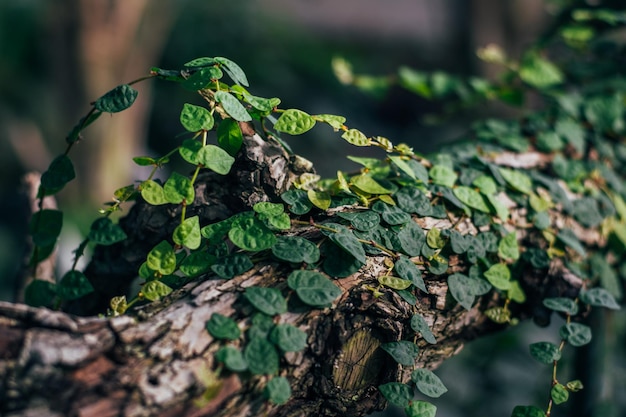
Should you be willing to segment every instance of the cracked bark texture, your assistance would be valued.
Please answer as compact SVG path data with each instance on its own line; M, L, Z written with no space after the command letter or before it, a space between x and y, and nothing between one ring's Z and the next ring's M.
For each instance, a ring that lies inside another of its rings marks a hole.
M289 297L289 310L274 321L293 324L308 334L306 350L282 356L280 374L288 378L294 392L290 400L280 407L266 402L261 391L266 379L222 372L217 376L214 372L218 367L213 355L223 342L213 339L204 326L213 313L230 316L245 330L253 310L240 294L251 285L286 288L286 279L291 270L285 263L258 262L252 270L227 282L210 275L190 283L161 301L141 307L132 315L113 318L85 317L15 304L0 303L0 414L7 416L79 416L84 417L129 416L317 416L361 416L386 406L376 386L388 382L409 379L410 369L403 369L377 347L382 343L404 339L416 340L420 350L416 366L433 369L460 350L465 342L502 328L482 314L486 309L503 303L494 292L479 298L468 312L449 297L446 276L424 275L428 294L416 290L417 304L411 307L393 290L383 289L381 297L375 297L364 285L377 285L377 278L387 270L382 257L371 256L358 273L335 281L343 293L329 309L311 309L298 303L297 297ZM200 215L203 224L222 219L262 201L278 201L278 195L290 185L299 173L312 169L308 164L284 153L278 145L250 133L231 173L223 177L203 172L196 187L197 198L187 213ZM87 310L71 304L67 309L83 313L93 311L112 295L119 295L134 277L148 250L170 234L179 218L178 207L151 207L139 201L121 223L130 239L113 247L99 248L86 272L98 291ZM526 270L522 283L531 300L541 300L543 295L568 296L576 294L582 282L556 260L548 270ZM464 233L477 233L472 223L428 218L415 219L424 229L456 227ZM423 315L438 342L431 346L410 329L410 319L415 312ZM524 247L535 243L523 213L514 212L509 227L515 227ZM581 229L576 231L588 246L602 245L599 232ZM518 317L539 316L542 307L530 302L514 313ZM289 232L315 240L323 238L316 229L305 225ZM466 271L469 266L451 257L447 274ZM570 220L555 211L553 220L573 227ZM209 388L215 394L209 401L199 401Z

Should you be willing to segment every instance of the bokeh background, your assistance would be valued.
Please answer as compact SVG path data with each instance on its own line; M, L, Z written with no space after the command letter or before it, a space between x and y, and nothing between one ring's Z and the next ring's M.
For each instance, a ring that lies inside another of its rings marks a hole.
M499 44L514 58L552 21L556 0L54 0L0 1L0 300L13 299L14 279L24 257L24 241L27 225L18 196L21 175L31 170L43 172L53 158L65 149L64 136L89 109L89 103L115 86L146 75L152 66L175 69L197 56L224 56L236 61L246 72L254 95L281 98L283 108L297 107L310 113L326 113L346 115L350 127L411 145L419 152L431 152L460 136L477 117L492 115L516 116L516 109L487 105L472 111L455 114L439 124L428 123L428 115L440 113L442 104L422 99L396 87L376 96L340 84L332 73L331 60L338 55L350 61L357 72L378 75L392 74L401 64L420 70L444 70L458 75L495 77L498 70L477 60L475 50L490 43ZM106 115L84 132L84 138L72 153L79 177L57 196L66 213L63 240L74 248L104 202L110 200L114 190L148 174L129 163L131 156L163 154L175 146L182 129L177 117L183 102L200 103L198 98L167 83L153 80L136 85L141 95L129 111L111 116ZM440 417L508 415L515 404L546 404L550 370L533 362L527 351L528 342L556 339L557 327L541 333L529 323L514 331L472 344L459 357L446 363L438 372L451 391L438 402ZM599 343L566 358L576 376L593 368L598 376L570 407L557 407L552 416L624 416L625 379L623 350L607 347L624 345L624 314L594 317L600 325ZM364 152L348 145L328 129L321 128L288 140L294 150L314 162L322 175L332 175L336 169L353 167L344 155ZM60 268L71 256L70 249L60 254ZM403 415L397 409L387 415Z

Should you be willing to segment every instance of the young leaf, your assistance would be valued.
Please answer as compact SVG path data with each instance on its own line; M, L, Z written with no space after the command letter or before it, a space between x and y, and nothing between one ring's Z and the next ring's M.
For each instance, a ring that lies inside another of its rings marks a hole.
M561 404L566 402L569 398L569 392L566 387L561 384L557 384L552 387L550 394L555 404Z
M413 366L419 352L419 347L412 342L401 340L382 344L381 348L391 355L395 361L402 365L407 366Z
M371 142L369 138L364 134L360 131L356 129L350 129L343 133L341 137L348 142L353 145L362 147L365 146L370 146Z
M452 188L458 177L458 175L452 169L447 166L443 165L435 165L429 170L429 175L432 180L434 184L445 186Z
M429 370L421 368L412 372L411 379L416 385L419 391L425 395L432 398L437 398L444 394L448 390L442 382L441 379Z
M209 110L203 107L185 103L180 114L180 121L184 128L190 132L207 131L211 130L214 124L214 120Z
M120 112L130 107L134 102L139 92L126 84L123 84L115 88L99 98L95 101L94 106L96 109L104 113L113 113Z
M251 373L255 375L270 375L275 373L278 371L279 363L279 357L278 353L272 344L267 340L260 338L252 338L246 346L244 350L244 357L248 364L248 367Z
M483 197L479 192L472 188L464 186L459 186L453 189L454 195L462 202L469 207L480 211L486 213L490 213L489 207L485 201Z
M269 339L284 352L297 352L303 350L307 345L307 333L294 326L289 324L279 324L274 327L269 336Z
M314 127L315 123L315 119L306 112L296 109L289 109L284 111L275 123L274 127L277 131L287 133L291 135L297 135L305 133Z
M67 272L60 281L57 287L57 293L63 300L70 301L80 298L94 291L94 288L85 275L79 271L73 270Z
M172 288L165 284L159 281L155 280L154 281L150 281L143 285L141 289L141 292L146 299L152 301L156 301L169 294L172 292Z
M504 236L500 241L498 245L498 256L503 259L508 260L517 260L520 255L516 233L512 232Z
M336 299L342 292L334 283L319 273L314 271L296 270L289 275L287 283L290 288L296 291L299 298L306 304L317 307L322 307L326 306Z
M279 290L274 288L256 287L252 286L247 288L243 296L258 310L269 316L272 316L283 313L287 311L287 302Z
M391 382L378 386L378 388L385 398L392 404L403 408L408 406L410 401L413 397L413 390L409 385L397 382Z
M268 400L277 405L281 405L286 403L291 398L292 392L288 380L284 377L279 376L271 379L267 384L264 390L264 394Z
M514 189L522 193L526 194L530 194L533 192L532 185L532 181L530 177L520 171L506 168L499 167L498 171L507 183Z
M213 313L209 320L206 323L206 329L212 336L218 339L235 340L239 338L241 334L241 332L236 322L230 318L217 313Z
M192 250L197 249L201 243L201 237L199 221L199 216L193 216L186 219L179 225L175 229L172 237L174 242L179 245L184 246Z
M33 307L52 307L55 296L56 298L57 286L53 283L39 279L35 279L29 283L25 290L24 297L25 303Z
M500 324L509 323L511 320L511 312L507 308L501 307L495 307L485 310L484 314L494 322Z
M350 179L350 183L357 188L362 191L369 194L388 194L392 191L388 189L379 184L370 174L364 174L356 175Z
M384 275L377 278L380 284L396 290L403 290L407 288L412 285L412 282L408 280L388 275Z
M324 191L308 190L307 195L312 204L318 208L322 210L326 210L330 207L331 203L331 197L329 193Z
M485 277L494 287L504 291L509 290L511 286L511 282L510 280L511 276L509 268L506 264L499 263L491 266L484 274Z

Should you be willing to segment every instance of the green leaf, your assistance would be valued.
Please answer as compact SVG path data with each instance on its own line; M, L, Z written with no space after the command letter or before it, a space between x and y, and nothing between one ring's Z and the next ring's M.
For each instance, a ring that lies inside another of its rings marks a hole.
M127 236L123 229L119 225L115 224L107 217L103 217L96 220L92 223L88 237L90 241L97 244L107 246L125 240Z
M526 295L518 280L513 280L515 281L511 281L511 285L507 292L507 297L512 300L520 304L526 302Z
M410 324L411 328L417 333L421 333L422 337L430 344L436 344L436 339L426 321L422 316L418 314L414 314L411 319Z
M337 115L325 114L311 116L318 121L326 123L330 125L333 129L337 130L341 129L343 125L346 121L345 117Z
M63 221L63 214L60 210L42 209L33 214L29 223L29 231L33 239L33 243L39 247L46 247L55 245L62 229Z
M182 262L179 268L182 273L188 277L193 278L205 274L210 271L210 267L217 261L215 256L205 251L197 251L188 255Z
M94 112L89 112L86 116L82 117L76 125L71 130L66 137L66 143L71 144L75 142L81 138L80 132L97 120L103 113L99 111Z
M377 201L372 205L372 210L380 214L385 222L390 225L400 225L405 224L411 221L411 215L396 206L390 205L381 201Z
M403 408L408 406L410 401L413 397L413 390L409 385L397 382L390 382L385 384L377 386L384 397L392 404Z
M580 241L571 229L563 229L557 233L557 238L565 244L577 252L582 256L586 256L586 252L584 247Z
M349 220L351 225L356 229L362 231L369 231L375 229L380 223L380 215L372 210L367 210L360 212L350 212L338 213L339 217Z
M221 175L225 175L229 173L232 166L235 160L226 150L214 145L206 145L201 148L198 153L198 161L207 168Z
M549 342L538 342L530 345L530 353L533 358L542 363L547 364L551 364L555 361L558 361L561 357L561 352L558 347L554 344Z
M398 363L405 366L413 366L417 358L419 351L419 347L412 342L401 340L382 344L381 348L391 355L394 360Z
M168 200L166 199L163 187L159 184L152 180L145 180L141 185L141 195L143 199L147 202L152 205L158 205L167 204Z
M405 408L405 412L408 417L435 417L437 409L436 405L423 401L414 401L409 404L409 406Z
M532 86L539 89L545 89L562 83L564 79L564 75L558 67L546 59L535 53L527 53L524 57L521 63L519 74L520 77L523 81Z
M325 191L308 190L307 195L312 204L318 208L322 210L326 210L330 207L331 203L331 197L329 193Z
M320 252L318 247L310 241L301 237L293 236L280 236L272 247L272 253L279 259L289 262L298 263L305 262L309 264L312 264L318 261L320 257Z
M289 209L292 213L297 215L301 215L305 214L311 210L312 204L309 199L306 191L302 190L291 189L281 194L281 199L289 205Z
M599 307L603 307L614 310L619 310L621 308L613 296L613 295L603 288L594 288L587 290L582 290L579 295L580 300L584 303L592 306Z
M441 234L441 230L433 226L427 233L426 238L426 242L428 246L434 249L441 249L446 245L446 240Z
M277 98L264 98L251 95L247 94L243 98L249 103L256 109L262 112L267 113L271 112L275 108L281 103L281 100Z
M451 188L457 180L458 176L455 171L447 166L443 165L435 165L429 170L429 175L432 180L434 184L445 186Z
M522 193L527 194L531 194L533 191L531 178L527 175L517 170L499 167L498 171L507 183L514 189Z
M565 340L573 346L578 347L583 346L589 343L592 339L592 332L590 327L579 323L571 322L562 326L559 333L561 338Z
M215 359L220 362L224 363L224 366L231 371L236 372L242 372L248 370L248 364L241 351L233 346L222 346L215 354Z
M297 352L303 350L307 345L307 333L294 326L289 324L279 324L274 327L269 336L269 339L284 352Z
M94 291L94 288L85 275L79 271L73 270L67 272L60 281L57 287L57 294L64 300L69 301L78 299Z
M494 195L497 191L497 185L494 179L490 176L485 175L481 175L475 179L471 184L477 187L482 194L487 195Z
M206 329L212 336L218 339L235 340L239 338L241 334L241 332L236 322L232 319L218 313L213 313L209 320L206 323Z
M127 304L126 296L117 296L110 299L110 308L113 312L115 316L118 316L123 314L127 311L128 307L128 302Z
M412 285L412 282L408 280L388 275L384 275L377 278L379 283L390 288L398 290L403 290L407 288Z
M247 87L249 86L247 78L242 68L237 64L231 60L227 58L223 57L216 57L212 59L218 63L222 65L222 67L229 76L236 84L240 84Z
M432 398L437 398L444 394L448 390L442 382L441 379L429 370L421 368L423 369L417 369L411 373L411 379L416 385L419 391L425 395Z
M489 207L485 201L483 197L479 192L472 188L464 186L459 186L453 189L454 195L462 202L469 207L470 207L485 213L489 213L490 211Z
M41 177L41 185L40 187L44 189L45 195L51 195L61 190L64 186L75 178L75 173L73 164L69 157L65 155L60 155L52 161L46 172L43 173Z
M577 302L569 298L559 297L555 298L547 298L543 300L543 305L548 308L555 311L562 312L566 313L572 316L578 314L578 307Z
M621 94L615 94L611 96L603 96L588 98L584 104L584 114L586 118L593 126L596 130L603 131L614 131L618 132L622 130L624 126L623 111L623 100Z
M361 175L354 176L350 179L350 183L358 188L362 191L369 194L390 194L392 191L388 189L379 184L370 174L359 174Z
M272 316L283 313L287 311L287 302L278 289L274 288L257 287L253 286L254 287L249 287L245 290L244 297L258 310L265 314Z
M348 142L353 145L361 147L370 146L371 142L369 138L364 134L360 131L356 129L349 129L343 133L341 137Z
M267 384L264 389L264 393L267 399L271 402L277 405L282 405L288 402L291 397L292 393L291 388L287 379L279 376L271 379Z
M598 202L595 198L587 197L585 198L581 198L573 201L573 207L574 209L573 214L575 219L584 226L592 228L592 227L596 227L601 224L604 219L599 210Z
M186 139L179 148L179 153L184 160L190 163L195 165L199 163L198 153L202 147L202 143L195 139Z
M185 103L180 114L180 121L184 128L190 132L207 131L211 130L214 125L214 120L209 110L203 107Z
M511 417L546 417L545 413L540 409L536 407L532 406L516 406L513 411Z
M539 150L545 152L552 152L561 150L564 146L564 143L560 136L554 131L539 132L536 137L536 145Z
M176 172L173 172L170 177L163 186L163 191L165 199L170 203L177 204L181 203L184 201L188 204L194 203L195 195L195 191L190 179ZM143 190L142 195L143 197Z
M175 229L172 237L174 242L179 245L184 246L192 250L197 249L201 243L201 237L199 221L199 216L193 216L186 219L179 225Z
M263 214L270 216L275 216L279 215L284 212L284 208L283 204L278 203L264 202L261 202L254 204L253 209L256 213Z
M254 265L248 256L241 254L234 254L232 255L218 259L211 267L212 271L223 279L230 279L243 273L251 269Z
M517 237L515 232L511 232L504 236L500 241L498 245L498 256L503 259L508 260L517 260L520 255Z
M409 281L423 292L428 293L428 291L423 280L421 271L414 263L404 256L400 256L394 265L394 269L399 277Z
M299 298L306 304L316 307L325 307L331 303L343 293L332 281L315 271L297 270L291 273L288 278L287 283L290 288L296 291Z
M242 122L247 122L252 120L252 118L245 108L238 99L229 93L225 91L217 91L215 94L216 101L220 103L226 113L230 116L237 121Z
M284 111L275 123L274 127L277 131L286 133L292 135L297 135L305 133L314 127L315 123L315 119L306 112L296 109L289 109Z
M243 134L239 125L235 119L224 119L219 123L217 130L217 141L220 147L226 151L230 156L235 156L241 147L243 142Z
M273 232L266 227L259 219L252 217L244 217L235 221L228 233L229 239L237 246L242 249L255 252L265 250L271 248L276 242L276 237Z
M448 276L448 284L450 292L454 299L462 305L466 310L470 310L474 301L476 296L486 294L491 289L491 285L487 282L481 279L475 278L471 278L465 275L458 273Z
M25 303L33 307L52 307L57 293L57 286L51 282L39 279L35 279L28 284L28 285L25 289L24 297Z
M123 84L115 88L99 98L95 101L94 106L96 109L104 113L113 113L120 112L128 108L133 104L137 97L138 91L126 84Z
M561 384L557 384L552 387L551 392L551 397L554 402L554 403L558 405L566 402L569 398L569 392L566 387Z
M397 234L397 239L402 251L410 256L418 256L425 245L426 238L422 228L416 223L411 221L405 224Z
M145 156L140 156L142 157L134 157L132 158L133 162L139 166L149 166L154 165L158 162L154 158Z
M274 374L278 371L279 363L279 357L278 353L272 344L267 340L260 338L252 338L246 346L244 350L244 357L248 364L250 372L255 375Z
M154 281L150 281L143 285L141 289L141 292L146 299L152 301L157 301L163 297L166 296L172 292L172 288L165 284L159 281L155 280Z
M498 263L491 266L484 274L485 278L496 288L505 291L510 289L511 285L511 274L509 269L507 265L502 263Z
M148 267L153 270L158 272L163 275L168 275L173 273L176 268L176 257L172 246L166 241L162 241L157 245L148 253L146 262Z
M416 177L415 173L409 164L399 156L389 156L389 158L392 162L399 170L403 172L411 178L415 180L417 180L417 175Z
M331 241L350 254L362 264L366 263L366 255L363 246L353 232L348 229L343 229L335 233L331 233L329 237Z
M213 82L222 78L223 77L223 73L219 67L213 66L208 66L199 70L195 72L188 78L182 82L183 87L191 91L196 91L205 89L209 87Z

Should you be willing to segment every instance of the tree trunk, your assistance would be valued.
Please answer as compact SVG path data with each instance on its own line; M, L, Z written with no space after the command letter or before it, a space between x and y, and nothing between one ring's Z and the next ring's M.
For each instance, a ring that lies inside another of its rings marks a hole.
M379 297L370 289L387 269L383 256L369 256L366 265L353 275L334 281L343 293L332 306L320 309L307 308L290 296L288 312L274 318L274 323L289 323L308 333L306 350L282 355L280 374L288 379L294 393L285 405L274 405L265 399L262 390L267 378L227 372L213 356L225 342L214 339L205 328L206 321L216 312L235 319L242 330L248 328L253 309L240 294L249 286L274 287L286 291L286 276L293 270L287 264L269 261L257 263L252 270L226 281L210 275L190 283L158 302L142 306L130 315L112 318L84 317L17 304L0 303L0 414L8 416L224 416L361 416L384 407L386 402L376 387L387 382L409 380L411 369L397 365L379 346L386 342L414 339L421 350L415 366L433 369L458 352L465 342L505 327L488 320L484 311L505 301L495 291L479 298L468 311L448 296L447 275L457 272L467 272L468 266L453 256L444 275L424 274L428 293L416 290L417 303L412 307L393 290L382 288ZM246 210L259 201L277 201L279 193L290 187L297 175L311 168L304 160L287 154L271 140L265 141L248 129L245 144L232 171L226 176L204 173L196 186L196 203L187 209L206 224ZM125 243L99 248L86 272L101 298L92 298L90 308L100 307L110 296L122 293L152 246L169 235L177 221L179 208L148 205L138 201L122 224L130 238ZM554 259L548 269L539 270L528 267L521 282L530 300L514 311L516 317L523 318L539 314L544 295L573 297L583 283L560 262ZM520 209L511 205L511 222L505 226L516 231L522 246L539 244ZM414 218L424 228L455 229L474 234L478 230L467 220L454 219ZM556 210L552 210L553 223L573 228L580 239L590 246L603 244L599 232L581 228ZM500 165L523 164L535 166L547 163L546 155L531 153L515 157L500 155L492 161ZM415 313L424 316L438 343L430 345L410 328L410 320ZM318 229L311 226L294 227L288 233L314 240L323 238ZM333 218L332 212L316 214L316 223Z

